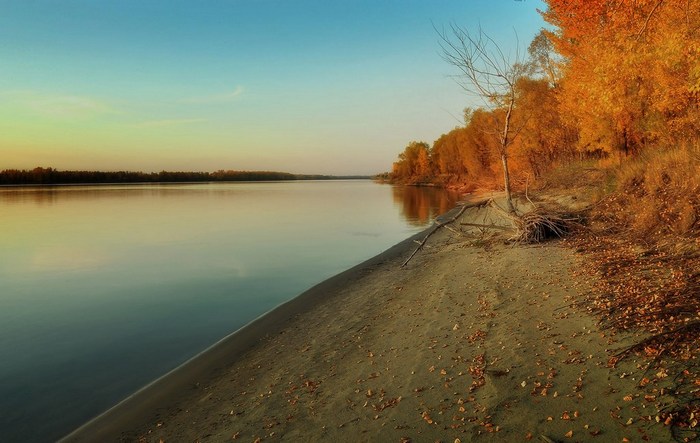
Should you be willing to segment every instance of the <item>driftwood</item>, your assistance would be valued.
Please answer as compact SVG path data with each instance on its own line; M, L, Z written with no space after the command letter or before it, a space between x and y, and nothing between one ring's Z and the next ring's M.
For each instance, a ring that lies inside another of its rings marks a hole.
M460 210L453 217L448 220L438 223L433 227L419 244L417 248L413 252L400 267L404 268L409 262L425 245L428 239L435 233L440 229L454 222L468 209L478 207L478 208L483 207L491 203L493 199L489 199L483 200L473 203L466 204L462 206Z
M492 229L516 232L508 241L518 244L525 244L538 243L550 238L560 238L565 236L576 227L580 225L580 218L574 215L563 215L557 211L537 207L528 197L535 209L522 215L514 212L509 212L497 205L492 198L487 199L463 205L457 213L450 219L436 224L420 242L415 240L418 246L400 267L404 268L418 252L425 247L427 240L440 229L444 227L454 232L448 225L456 221L469 208L480 208L488 206L500 213L504 218L511 221L512 226L506 226L482 223L460 222L461 226L476 227L482 229Z

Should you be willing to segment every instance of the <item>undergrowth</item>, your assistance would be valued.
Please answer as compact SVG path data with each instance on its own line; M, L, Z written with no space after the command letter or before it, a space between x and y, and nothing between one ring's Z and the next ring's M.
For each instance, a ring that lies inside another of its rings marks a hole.
M650 366L661 367L674 372L677 403L668 406L661 416L665 424L673 426L674 434L680 442L698 439L696 416L700 417L700 320L700 143L674 149L650 151L625 162L612 173L609 167L598 172L597 192L602 198L593 205L589 215L590 227L573 240L580 251L584 253L589 272L598 274L598 291L581 304L601 319L602 325L619 330L646 331L647 339L620 351L611 359L611 365L632 353L648 357ZM560 172L558 180L576 183L576 174Z

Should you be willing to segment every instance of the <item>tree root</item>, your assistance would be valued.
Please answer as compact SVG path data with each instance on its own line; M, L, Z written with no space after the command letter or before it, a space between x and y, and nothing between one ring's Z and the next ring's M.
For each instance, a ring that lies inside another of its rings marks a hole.
M516 234L510 240L519 244L528 244L539 243L552 238L561 238L567 235L573 230L581 226L581 220L579 217L570 215L563 215L559 212L538 207L534 210L518 217L511 217L516 228Z

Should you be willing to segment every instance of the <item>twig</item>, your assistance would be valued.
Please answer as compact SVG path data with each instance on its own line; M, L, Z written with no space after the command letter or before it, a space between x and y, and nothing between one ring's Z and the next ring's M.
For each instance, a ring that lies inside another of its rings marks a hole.
M463 234L457 230L453 228L448 225L444 225L444 228L449 230L458 236L463 236Z
M647 17L641 29L638 33L635 40L639 40L646 29L649 22L651 18L655 12L663 2L665 0L659 0L658 2L653 8Z
M641 348L642 349L647 345L656 341L663 337L670 335L687 331L696 328L700 327L700 321L694 321L669 331L664 332L656 334L635 344L624 349L613 356L619 360L623 358L631 352Z

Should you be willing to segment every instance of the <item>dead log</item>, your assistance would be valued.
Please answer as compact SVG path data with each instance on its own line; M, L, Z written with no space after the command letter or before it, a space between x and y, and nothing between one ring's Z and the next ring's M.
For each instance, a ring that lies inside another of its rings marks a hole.
M454 216L448 220L438 223L433 227L419 244L417 248L413 252L400 267L404 268L409 262L425 245L428 239L441 228L452 223L458 219L467 209L474 208L480 208L485 206L491 203L493 199L489 199L483 200L473 203L466 204L462 206L460 210Z
M497 205L492 198L472 203L463 205L457 213L451 219L436 224L418 244L418 246L401 266L405 267L409 262L425 245L428 239L440 229L456 221L467 209L474 208L490 207L512 223L511 227L493 224L463 222L459 225L477 227L483 229L491 229L515 231L515 234L508 240L516 244L525 244L538 243L551 238L560 238L565 236L576 227L580 226L580 220L577 216L565 215L558 212L537 207L532 211L522 215L511 213Z

